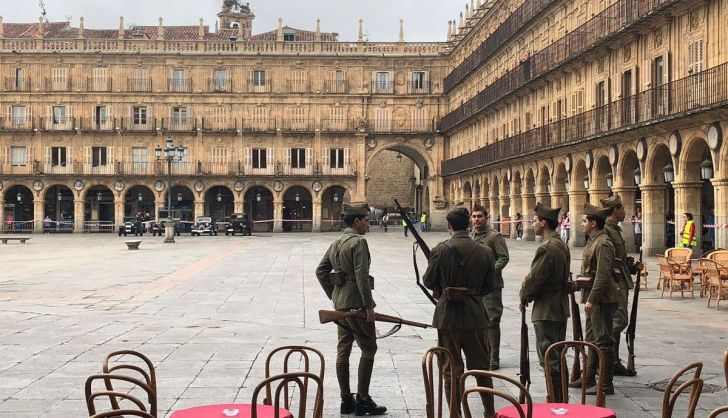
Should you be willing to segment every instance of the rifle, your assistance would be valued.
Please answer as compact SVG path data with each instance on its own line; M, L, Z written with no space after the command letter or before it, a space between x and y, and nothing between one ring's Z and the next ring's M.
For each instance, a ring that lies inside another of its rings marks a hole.
M643 259L643 253L640 249L639 263L639 267L637 270L637 276L635 284L633 302L631 308L630 321L626 333L626 340L628 351L628 359L627 370L631 372L635 372L634 351L634 343L636 335L636 326L641 277L641 270Z
M520 383L529 390L531 381L530 376L529 344L528 337L528 328L526 322L526 318L525 307L521 313L521 335L520 358ZM525 404L525 394L521 391L519 394L519 404Z
M353 318L366 319L366 313L363 311L348 311L348 312L324 310L319 310L319 319L321 324L337 321L348 318ZM392 323L399 325L405 325L422 328L428 328L432 325L407 320L397 317L383 314L375 313L375 321L381 322Z
M398 202L396 198L393 198L395 205L403 220L406 224L408 229L412 234L416 241L416 243L413 247L413 257L416 279L416 283L431 302L435 305L437 305L437 301L425 286L421 283L416 258L416 251L418 246L421 249L426 258L429 259L431 252L429 248L409 219L405 211Z
M571 316L572 321L573 341L584 341L581 319L580 314L580 309L575 297L575 291L570 292ZM574 359L570 377L570 381L573 382L581 378L581 368L580 355L578 350L575 350ZM570 278L574 276L570 271Z

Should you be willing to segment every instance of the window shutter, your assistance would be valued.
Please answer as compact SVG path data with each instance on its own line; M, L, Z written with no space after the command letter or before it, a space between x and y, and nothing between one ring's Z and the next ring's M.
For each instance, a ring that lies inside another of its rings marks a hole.
M330 167L330 149L328 148L323 148L322 153L322 158L321 158L323 170L328 170Z
M5 146L1 148L0 147L0 151L2 151L2 155L0 155L0 163L1 167L0 172L3 172L10 171L9 168L10 148L9 146Z
M73 147L67 147L66 162L66 166L69 167L73 164L74 160Z
M106 123L113 129L116 127L115 124L113 111L113 107L111 106L107 106L107 119Z
M312 148L306 148L305 153L305 167L308 168L312 168Z
M92 170L92 161L93 163L92 154L92 147L86 146L83 147L84 158L83 162L84 166L84 168L83 172L86 174L91 174Z
M245 171L248 172L252 169L252 149L248 147L243 148L244 156Z
M344 167L349 169L349 171L354 171L351 169L350 154L350 148L345 148L344 151Z
M47 129L51 124L53 116L52 111L52 106L46 106L47 111L46 112L46 118L45 125L46 126L42 127Z
M26 147L26 163L27 165L31 165L35 160L34 148L32 147Z
M266 166L269 170L273 171L275 170L274 165L274 160L275 162L274 155L274 148L267 148L267 157Z
M114 153L114 147L107 147L107 156L106 165L108 165L113 166L115 162Z
M45 163L46 165L50 165L52 160L51 149L50 147L45 147L45 154L44 152L45 158Z
M284 155L285 153L284 160L284 172L288 172L290 170L291 166L291 148L284 148Z

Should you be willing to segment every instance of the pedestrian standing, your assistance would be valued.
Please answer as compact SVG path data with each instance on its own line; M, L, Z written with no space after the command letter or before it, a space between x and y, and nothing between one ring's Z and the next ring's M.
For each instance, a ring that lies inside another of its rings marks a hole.
M634 228L634 233L635 245L638 251L642 248L642 216L641 211L638 207L636 215L635 213L632 220Z
M561 231L561 239L568 245L569 240L570 236L570 222L568 212L566 212L562 217L560 225Z
M420 231L422 232L426 232L427 228L427 217L426 213L423 212L421 215L420 220Z
M523 218L521 214L520 213L516 213L516 220L515 224L516 228L516 232L517 240L522 240L523 234Z
M43 222L44 226L44 233L49 233L51 232L51 228L52 220L49 215L46 215Z
M389 215L386 211L383 216L382 220L384 231L385 232L387 232L388 231Z
M681 247L688 248L692 249L697 247L697 242L695 226L693 220L693 214L688 212L682 215L683 220L685 223L681 233Z

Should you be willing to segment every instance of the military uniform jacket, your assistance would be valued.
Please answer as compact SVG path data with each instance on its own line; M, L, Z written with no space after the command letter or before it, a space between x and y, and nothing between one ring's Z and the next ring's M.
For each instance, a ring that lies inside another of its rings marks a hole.
M615 257L621 259L621 269L624 276L624 279L620 281L619 287L623 289L630 289L634 288L634 283L630 271L631 270L627 263L627 252L624 240L622 236L622 231L620 226L615 222L607 220L604 228L615 249Z
M487 319L485 308L481 298L494 288L494 257L492 251L486 246L471 239L465 231L454 233L448 244L442 242L432 249L427 269L423 277L425 286L432 290L443 290L448 287L467 287L471 294L460 300L453 300L448 295L444 295L439 298L433 317L432 326L439 329L462 329L485 328Z
M370 255L366 239L348 227L328 249L316 269L316 276L327 295L333 302L335 310L342 310L364 308L374 308L375 306L369 285L369 279ZM333 285L328 282L329 275L332 271L343 272L355 280L348 280L342 285Z
M550 232L544 239L537 249L531 265L531 270L524 280L520 292L521 303L533 302L532 314L531 319L535 321L545 320L550 321L564 321L570 317L569 308L568 294L564 292L564 285L569 279L570 253L566 245L556 232Z
M585 248L582 262L581 275L586 276L590 275L589 271L595 271L595 279L591 290L582 290L582 303L590 302L594 304L618 303L618 289L613 277L614 247L604 229L593 231Z
M500 233L489 226L486 226L486 229L482 231L475 230L470 234L471 238L488 246L491 250L496 259L495 266L495 279L494 288L504 288L504 282L502 276L502 272L509 261L509 252L504 238Z

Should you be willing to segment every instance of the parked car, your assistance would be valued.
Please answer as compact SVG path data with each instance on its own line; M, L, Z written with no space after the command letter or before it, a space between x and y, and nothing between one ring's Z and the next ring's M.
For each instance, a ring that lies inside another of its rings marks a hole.
M119 227L118 236L125 236L133 234L135 236L143 236L144 230L143 223L139 222L138 218L134 216L124 217L124 223Z
M201 216L202 217L197 217L196 221L192 228L191 233L192 236L200 236L206 234L212 236L217 234L216 226L211 217Z
M225 235L233 235L240 234L244 236L247 235L249 236L252 235L251 226L249 218L247 214L242 214L238 213L236 214L232 214L228 220L226 226Z

